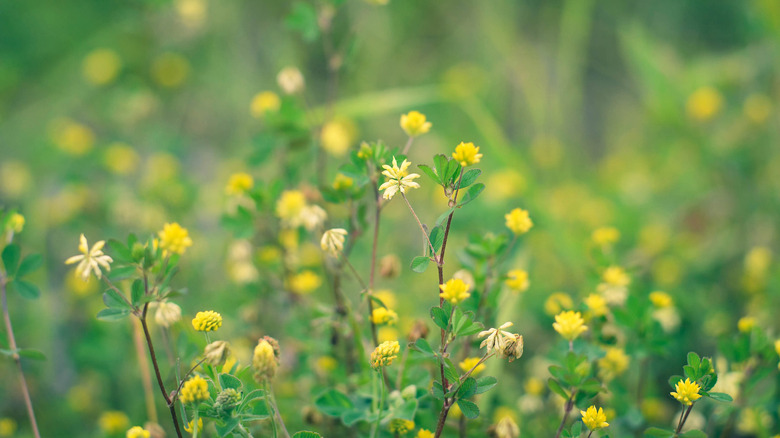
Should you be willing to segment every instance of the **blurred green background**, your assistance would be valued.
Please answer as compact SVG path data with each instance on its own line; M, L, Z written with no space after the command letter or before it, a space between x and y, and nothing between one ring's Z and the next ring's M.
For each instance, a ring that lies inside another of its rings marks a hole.
M276 75L283 67L297 66L306 78L303 106L311 111L303 125L318 126L332 117L346 125L351 149L365 139L401 148L407 139L398 125L399 115L415 109L426 114L434 129L416 141L409 155L413 164L430 163L433 153L449 154L461 140L480 145L486 190L477 205L456 214L451 248L460 251L471 233L499 232L503 227L503 214L518 205L529 210L535 224L515 262L530 272L531 288L505 313L526 340L526 357L504 369L496 403L522 412L519 401L529 376L546 380L542 357L557 340L544 305L550 293L563 291L578 299L594 290L599 275L588 250L593 229L614 225L622 234L614 252L633 277L632 294L663 290L673 295L680 317L663 357L650 365L659 389L648 392L674 413L665 378L678 371L688 350L714 356L718 338L736 331L737 321L748 314L772 334L779 328L774 310L780 309L776 265L780 211L780 156L777 107L780 89L780 3L773 0L663 0L391 1L384 6L356 0L329 2L164 0L0 2L0 205L23 212L27 224L18 239L28 251L44 253L47 267L35 279L44 293L38 302L11 297L11 311L18 343L45 352L46 362L24 362L43 436L106 436L97 421L104 411L120 410L136 425L146 420L130 326L95 321L102 304L97 283L82 284L62 262L75 252L80 232L95 240L154 233L166 222L180 222L196 242L184 258L178 284L190 290L181 303L185 324L172 332L185 339L187 321L196 311L213 308L226 316L222 335L248 350L258 336L269 333L299 355L287 375L304 376L281 385L279 400L290 424L305 424L297 406L310 402L317 360L328 337L317 334L316 310L285 310L286 316L273 315L282 304L270 288L231 275L230 250L236 241L219 219L232 207L223 190L231 173L247 170L258 182L316 186L316 145L274 144L292 150L284 168L268 157L262 121L252 116L249 105L258 91L277 90ZM419 234L402 204L387 207L380 237L380 252L400 254L404 269L419 250ZM435 301L417 293L435 282L432 270L421 276L405 269L400 278L379 285L397 293L401 333ZM11 362L0 364L0 416L15 419L20 437L29 433ZM439 193L427 184L409 195L424 221L431 222L447 208ZM777 403L771 394L764 405L765 432L777 431ZM329 71L329 43L341 54L337 81ZM343 158L329 157L324 180L332 181ZM315 25L332 11L334 16L326 39ZM324 288L313 293L313 303L332 303ZM323 203L338 226L339 208ZM357 255L369 254L366 238L355 249ZM459 267L453 251L448 276ZM357 268L367 270L365 258L355 257ZM747 427L743 436L765 436ZM533 437L535 426L520 426Z

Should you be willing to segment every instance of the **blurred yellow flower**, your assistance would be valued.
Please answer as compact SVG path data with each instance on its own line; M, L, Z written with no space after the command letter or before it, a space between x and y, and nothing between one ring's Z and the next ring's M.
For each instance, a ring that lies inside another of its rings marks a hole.
M528 394L535 395L541 395L544 391L546 387L545 383L541 379L534 377L529 377L526 381L524 385L524 389Z
M580 411L582 418L583 423L591 430L594 430L608 427L607 418L604 413L602 408L598 408L598 410L596 410L595 406L591 405L586 411Z
M386 341L377 346L371 354L370 361L372 368L376 369L382 367L391 365L396 358L400 350L399 342L395 341Z
M207 15L207 5L205 0L175 0L175 7L179 17L185 26L192 28L199 28L204 22Z
M483 364L476 365L480 362L481 358L477 357L468 357L463 360L458 364L461 370L465 373L474 368L474 370L471 375L474 376L478 375L482 371L487 367Z
M383 326L378 328L377 335L378 342L380 343L388 341L392 342L393 341L397 341L399 336L398 330L390 326Z
M398 320L398 316L396 312L390 309L383 307L378 307L373 310L371 317L372 322L376 325L383 325L381 324L394 325Z
M158 55L153 61L151 69L152 78L160 85L167 88L174 88L182 85L189 75L190 69L189 61L183 56L177 53L168 52Z
M6 417L4 418L0 418L0 437L12 437L17 429L17 423L11 418Z
M340 191L347 190L353 187L354 182L353 179L341 173L338 173L335 178L332 184L333 189Z
M139 426L135 426L126 431L126 438L150 438L150 432L147 430Z
M586 326L580 312L568 311L564 311L555 316L556 321L553 325L553 327L561 336L570 341L576 339L579 335L588 330L588 327Z
M616 347L606 347L606 355L598 360L599 374L603 379L610 380L620 375L628 369L630 361L629 357L622 348Z
M340 228L334 228L326 231L321 238L321 249L334 257L338 257L344 246L345 238L348 234L347 230Z
M207 381L198 375L195 375L184 383L179 394L179 398L182 404L198 403L202 401L208 400L210 396Z
M184 426L184 430L188 433L192 434L194 432L193 429L193 425L194 419L192 419ZM203 422L202 418L198 418L197 427L198 434L200 435L201 432L203 428Z
M328 373L334 371L338 366L338 361L331 356L320 356L316 361L316 367L324 373Z
M770 116L773 111L771 98L761 94L752 94L744 101L743 111L746 117L752 122L756 124L764 123Z
M716 115L720 110L723 104L723 99L720 93L713 87L706 86L698 89L690 95L686 103L686 109L688 116L697 121L707 121Z
M320 143L323 149L331 155L335 157L343 157L348 151L355 139L357 129L354 123L348 120L334 120L328 122L323 125L320 134Z
M90 151L93 147L95 142L95 136L92 130L85 125L67 118L61 118L51 122L49 131L51 139L55 146L64 152L76 156L83 155Z
M534 160L540 167L547 168L551 168L559 164L562 160L564 151L562 143L556 136L541 134L534 137L530 146L531 155Z
M513 169L498 169L494 172L490 172L486 185L491 189L486 191L484 196L493 201L504 201L522 194L526 188L527 182L523 175Z
M305 270L297 274L290 276L288 280L288 287L291 292L298 294L308 294L320 287L322 280L317 274L309 270Z
M295 94L302 91L305 85L304 77L298 68L294 67L286 67L279 72L277 76L277 83L284 93L289 95L291 94Z
M106 435L113 435L128 429L129 423L129 419L127 415L120 411L107 411L102 413L98 421L100 428Z
M302 211L306 205L306 200L303 192L296 190L287 190L282 192L276 203L276 214L282 221L291 225L292 226L297 226Z
M113 50L104 48L94 50L87 54L82 63L82 71L85 78L91 83L95 85L104 85L113 81L118 75L122 65L120 56Z
M385 169L382 173L388 180L379 187L380 191L384 190L383 198L387 200L392 199L398 191L404 193L410 188L420 188L419 184L413 181L421 175L415 173L409 174L407 170L411 163L405 159L399 168L395 157L392 158L392 167L386 164L382 166Z
M193 327L196 331L207 332L218 330L222 324L222 316L217 312L209 310L210 311L202 311L198 312L192 322Z
M629 285L631 280L629 275L620 267L616 266L610 266L603 272L602 277L603 281L609 285L614 286L625 287Z
M547 314L551 316L555 315L559 313L563 310L571 309L574 304L572 298L568 294L561 292L557 292L550 295L545 302L544 307Z
M24 194L30 187L32 180L32 175L27 165L23 162L8 159L4 159L0 166L0 193L9 198L16 198Z
M505 215L506 225L515 235L520 235L526 233L532 228L533 224L532 220L530 219L528 211L519 208L515 208L509 213Z
M498 420L493 428L494 433L497 438L517 438L520 436L520 432L519 428L513 416L505 415Z
M434 433L426 429L420 429L417 434L415 438L433 438L435 437Z
M585 304L591 312L593 316L601 316L605 315L608 311L608 304L605 298L598 294L593 293L587 296L584 301Z
M620 236L620 232L616 228L612 227L600 227L593 231L591 238L594 244L602 247L611 245L615 243L619 240Z
M248 174L243 172L239 172L231 175L226 186L225 191L227 195L241 195L248 191L254 187L254 180L252 176Z
M745 257L744 263L745 269L749 275L758 276L763 276L770 266L772 259L772 254L770 249L764 246L757 246L752 248L751 248Z
M413 430L416 424L412 421L396 418L391 420L388 426L390 432L395 434L404 435Z
M111 172L118 175L129 175L136 171L140 162L140 157L133 147L121 142L115 142L107 147L103 155L103 162L107 169Z
M98 279L102 279L102 274L101 267L107 271L111 271L110 264L114 261L111 257L103 253L102 249L106 241L98 241L90 249L87 240L83 233L80 236L79 250L82 254L73 256L66 259L65 264L79 263L76 268L76 272L81 277L83 281L87 281L92 271Z
M410 111L409 113L401 115L400 122L400 126L409 137L415 137L427 133L432 126L431 122L426 121L426 116L418 111Z
M24 216L18 213L13 213L9 219L7 225L9 229L16 233L21 233L25 225L26 221Z
M668 294L662 291L654 291L649 294L649 298L654 307L663 308L670 307L673 305L673 301L672 297Z
M529 276L526 270L519 269L512 269L507 274L507 278L504 283L511 289L516 292L523 292L527 290L530 285Z
M685 381L679 380L675 386L675 391L670 393L673 397L679 401L684 405L690 405L701 397L699 393L700 387L696 382L692 382L687 377Z
M377 291L373 292L373 296L379 299L383 304L389 308L393 308L397 307L397 300L395 294L390 290L384 289Z
M193 243L186 228L181 227L177 222L164 224L163 230L158 232L160 249L161 248L165 251L182 255Z
M739 319L737 325L740 332L744 333L748 333L755 327L757 322L755 318L750 316L746 316Z
M278 366L279 346L277 341L273 338L266 336L259 339L258 343L253 352L252 366L254 370L254 378L258 383L262 383L273 378L276 374Z
M456 146L455 151L451 156L460 163L464 167L479 163L483 154L479 153L480 147L475 146L472 142L464 143L466 142L461 142Z
M277 94L271 91L263 91L256 94L252 99L250 106L250 112L252 116L257 119L260 119L264 117L267 112L275 112L279 110L281 106L281 99Z
M454 305L457 305L467 299L471 295L468 291L469 287L462 279L454 278L449 280L444 284L439 285L440 291L440 297Z

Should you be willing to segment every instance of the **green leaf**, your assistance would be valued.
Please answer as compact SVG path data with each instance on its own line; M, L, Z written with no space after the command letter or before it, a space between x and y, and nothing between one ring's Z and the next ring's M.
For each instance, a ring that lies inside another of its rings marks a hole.
M457 402L464 416L469 419L474 419L478 417L480 412L478 406L474 403L470 401L461 399Z
M103 300L106 306L110 308L125 309L132 309L117 291L113 289L108 289L103 295Z
M341 420L345 425L349 427L362 420L366 418L367 411L360 409L352 409L345 412L341 415Z
M323 438L321 437L323 436L318 433L310 431L300 431L296 433L295 433L292 438Z
M654 427L646 429L644 433L646 437L660 437L669 438L675 435L673 431Z
M437 226L441 225L449 216L455 210L454 206L443 213L436 219L435 224Z
M683 380L683 377L678 375L674 375L669 378L668 382L671 387L674 388L678 382Z
M475 393L477 394L481 394L493 388L498 382L496 378L491 376L485 376L476 380L477 387Z
M434 250L438 252L443 244L444 236L444 228L440 225L433 228L430 233L429 237L430 241L433 246Z
M438 307L431 307L430 314L432 319L436 325L442 329L447 330L448 321L449 317L442 308Z
M689 430L679 435L680 438L707 438L707 435L703 432L699 430Z
M572 436L576 436L575 437L580 435L582 431L582 427L583 423L581 421L577 421L572 425L571 430L571 432Z
M318 397L315 401L315 406L326 415L333 416L339 416L346 411L353 408L353 403L347 396L335 389L330 389Z
M434 354L433 350L427 341L423 338L419 338L414 344L408 344L412 349L422 353L428 355L432 356Z
M32 349L20 349L16 352L18 352L19 356L33 360L46 360L46 357L44 353L38 350Z
M442 184L442 183L439 177L434 170L429 167L429 166L422 164L418 165L418 167L429 177L435 182L440 185Z
M97 315L97 319L104 321L117 321L127 317L130 313L129 309L107 308L101 310Z
M482 183L477 183L469 188L457 206L463 206L467 204L477 198L485 188L485 185Z
M683 367L685 376L691 380L692 381L696 380L698 376L696 371L693 367L689 365L686 365Z
M547 383L551 391L559 395L564 399L568 399L569 396L567 392L565 391L557 380L552 378L549 378Z
M110 273L110 277L114 282L128 278L134 275L137 270L135 266L124 266L112 270Z
M216 427L219 437L225 437L229 434L238 426L240 419L239 417L229 417L224 423L220 422L216 422Z
M456 184L456 179L460 174L462 168L459 162L453 159L448 161L446 173L443 180L446 184Z
M687 356L688 365L689 365L695 369L698 369L701 363L701 360L697 353L693 352L689 352Z
M261 389L255 389L244 396L239 407L238 411L242 411L248 404L254 401L265 397L265 392Z
M6 271L8 276L13 276L16 272L20 257L21 250L18 245L14 244L10 244L3 249L1 257Z
M445 179L448 163L448 157L442 154L437 154L439 155L434 156L434 163L437 174L441 176L442 183L446 183L446 177Z
M433 397L437 399L442 400L444 399L444 395L441 383L434 380L431 390Z
M426 256L418 256L413 259L411 264L411 268L414 272L421 273L425 272L430 262L430 258Z
M24 298L29 299L36 299L40 296L40 292L38 287L31 283L25 281L19 280L14 280L9 283L9 288L15 291Z
M131 290L131 302L135 305L140 304L144 294L144 290L143 283L141 279L137 279L132 283Z
M111 238L107 243L112 252L113 258L118 262L130 263L134 262L132 255L132 253L129 248L117 240Z
M481 169L470 169L463 174L461 181L460 188L463 189L469 186L474 183L481 173Z
M457 395L458 398L461 399L469 398L476 393L477 385L477 381L472 377L468 377L461 385L458 390Z
M314 41L319 35L319 29L317 19L317 14L313 6L306 3L299 2L294 5L292 10L285 20L285 25L290 29L299 32L304 40L308 42Z
M43 263L43 257L39 254L31 254L24 258L21 263L16 274L16 277L19 278L23 277L39 268Z
M706 394L706 395L714 400L718 401L727 402L732 402L733 398L728 394L719 392L710 392Z
M224 373L219 375L219 380L221 385L223 389L228 388L237 389L235 390L240 390L243 385L240 379L234 376L229 374Z

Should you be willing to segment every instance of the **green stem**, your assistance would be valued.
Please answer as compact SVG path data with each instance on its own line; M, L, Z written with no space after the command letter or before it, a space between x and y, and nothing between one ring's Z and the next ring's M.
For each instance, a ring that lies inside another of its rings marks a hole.
M371 438L375 437L378 431L381 419L381 416L383 409L385 394L385 386L384 377L380 375L378 380L380 385L380 400L379 405L377 411L377 417L371 434Z
M276 438L278 437L278 434L276 424L274 411L273 411L269 402L270 394L269 388L266 380L263 385L264 386L265 394L264 401L266 405L266 409L268 410L271 422L273 433L273 437Z

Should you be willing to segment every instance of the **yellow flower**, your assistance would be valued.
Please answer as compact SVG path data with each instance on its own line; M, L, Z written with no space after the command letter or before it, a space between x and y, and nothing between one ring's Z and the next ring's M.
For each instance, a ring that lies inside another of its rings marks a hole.
M107 169L111 172L118 175L128 175L132 173L137 169L140 162L140 157L133 147L120 142L114 142L105 151L103 157L103 162Z
M426 429L420 429L417 434L415 438L434 438L434 433Z
M277 76L277 83L284 93L289 95L291 94L295 94L303 90L305 85L304 78L300 70L294 67L286 67L279 72Z
M4 418L0 418L0 437L9 437L13 436L17 429L17 425L15 421L11 418L6 417Z
M334 120L328 122L323 125L320 134L320 143L323 149L333 156L338 157L344 156L348 151L355 139L357 128L351 121L345 120Z
M219 313L210 310L208 311L202 311L197 313L195 318L192 320L192 324L195 330L205 332L215 331L221 327L222 323L222 317Z
M129 419L127 415L120 411L107 411L102 413L98 421L101 430L107 435L113 435L127 429L129 423Z
M300 222L300 217L301 213L306 206L306 200L304 195L301 191L295 190L287 190L282 192L276 204L276 215L284 222L290 224L290 226L297 226Z
M97 85L104 85L113 81L118 74L121 68L121 60L118 54L114 50L102 48L103 49L96 49L89 53L84 59L82 65L82 71L85 78L91 83Z
M77 156L82 155L88 152L93 148L95 140L94 132L88 127L82 124L69 119L57 119L51 123L50 132L51 138L54 144L61 150L69 154Z
M199 28L205 21L207 14L207 5L205 0L176 0L175 3L176 10L181 20L185 26L195 29Z
M675 391L670 393L673 397L685 405L691 405L702 396L699 394L700 386L696 383L691 381L686 377L685 381L679 380L675 386Z
M190 69L190 65L187 59L181 55L176 53L163 53L155 58L152 64L151 73L154 80L161 86L169 88L174 88L180 86L188 77Z
M601 295L595 294L590 294L584 301L589 310L592 312L593 316L602 316L606 314L608 310L607 301Z
M606 347L606 355L598 360L598 364L601 376L605 379L610 380L626 371L629 367L630 359L623 349L616 347Z
M192 419L184 426L184 430L188 433L193 433L193 425L194 419ZM197 426L197 430L199 435L203 428L203 422L202 418L198 418Z
M19 213L15 213L11 215L8 221L7 227L15 233L21 233L23 229L26 222L25 217Z
M441 289L440 297L448 301L453 305L457 305L466 299L471 295L468 291L469 287L464 281L458 278L449 279L445 284L439 284L440 291Z
M467 372L473 368L479 362L481 358L477 357L468 357L463 360L458 364L463 372ZM475 376L485 369L486 366L484 364L480 364L473 369L472 376Z
M308 270L305 270L300 273L293 275L288 279L288 287L291 292L299 294L307 294L319 288L322 283L322 281L320 277L312 271Z
M371 354L370 361L372 368L377 369L382 367L391 365L394 359L396 359L400 349L399 343L396 341L386 341L377 346L376 349Z
M750 121L756 124L760 124L766 121L772 113L772 102L768 96L757 94L752 94L745 100L743 108L744 113Z
M511 289L516 292L524 292L529 288L530 284L528 277L528 273L524 270L520 269L510 270L507 274L507 278L504 283Z
M528 211L519 208L515 208L509 213L505 215L506 225L515 235L523 234L529 231L533 225L533 223L529 216Z
M483 154L479 153L480 147L477 147L471 142L466 143L462 142L456 146L455 151L451 156L460 163L464 167L479 163Z
M594 430L608 427L607 418L604 413L602 408L598 408L596 411L596 407L592 405L593 406L588 407L586 411L580 411L582 417L582 421L590 430Z
M150 438L150 432L143 428L139 426L135 426L126 431L126 438Z
M254 350L253 354L252 365L254 369L254 378L259 384L271 379L275 376L278 366L280 353L279 344L275 339L265 335L264 337L259 339L258 343Z
M746 270L748 274L755 276L763 276L766 272L770 265L772 260L772 254L769 248L762 246L757 246L750 249L750 250L746 255L744 261L745 270Z
M574 304L572 298L568 294L561 292L557 292L550 295L545 302L544 307L545 311L548 315L553 316L559 313L563 310L567 310L572 308Z
M780 339L777 339L774 344L775 350L778 355L780 355Z
M341 191L342 190L346 190L351 189L354 183L353 179L340 173L336 175L336 176L332 184L333 189Z
M399 339L399 335L398 330L390 326L380 326L377 331L377 336L378 342L392 341L396 341Z
M544 391L546 387L545 383L541 379L534 377L529 377L526 381L524 385L524 389L526 393L533 395L541 395Z
M381 301L383 304L389 308L397 307L397 299L395 295L391 290L385 289L373 292L373 296Z
M415 137L427 133L432 126L432 123L426 121L426 116L418 111L410 111L409 113L401 115L400 125L407 135L411 137Z
M404 435L413 430L416 424L412 421L396 418L391 420L388 426L390 431L391 432L397 434Z
M593 243L597 245L602 247L611 245L615 243L619 240L620 236L620 232L616 228L612 227L600 227L593 231L591 237Z
M253 188L254 184L254 180L252 176L248 174L243 172L239 172L234 174L230 176L228 183L225 190L227 195L240 195L244 193Z
M396 312L392 310L388 309L384 307L378 307L373 310L371 317L372 322L376 325L386 324L390 325L394 325L398 320L398 316Z
M102 278L101 266L105 270L110 271L110 264L114 260L109 256L104 254L102 251L105 241L99 241L89 249L87 240L83 233L80 236L79 250L82 254L76 255L68 258L64 263L67 264L79 263L76 268L77 275L80 275L83 281L87 281L92 271L98 279Z
M271 91L264 91L255 95L252 100L250 106L250 112L252 116L257 119L263 118L267 112L275 112L279 110L281 106L281 100L277 94Z
M711 87L703 87L698 89L693 93L689 97L686 104L686 109L689 116L693 119L699 121L705 121L710 119L716 115L720 110L723 104L723 100L721 94L715 89Z
M339 254L343 249L345 238L349 233L343 228L334 228L326 231L321 238L321 249L334 257L338 257Z
M196 403L207 400L210 398L207 381L198 375L195 375L185 382L182 387L179 395L180 401L184 404Z
M574 340L589 328L584 323L584 321L581 316L580 312L568 311L564 311L555 316L556 321L553 325L553 327L561 336L570 341Z
M665 308L673 306L673 301L672 297L668 294L664 292L660 291L655 291L650 293L649 298L654 307L661 308Z
M603 281L609 285L612 286L624 287L629 285L631 280L629 275L620 267L614 266L610 266L603 272L602 277Z
M192 246L192 240L189 236L187 229L180 226L177 222L164 224L163 230L158 232L160 249L182 255L188 247Z
M384 190L383 198L389 200L399 191L404 194L408 188L420 188L419 184L412 180L419 178L420 174L409 174L407 170L411 163L405 159L399 167L394 156L392 162L392 167L388 165L382 165L385 170L381 173L389 179L379 187L379 190Z
M746 316L738 319L738 327L739 331L744 333L748 333L755 327L756 323L756 319L750 316Z
M316 368L324 373L328 373L333 371L338 368L338 364L339 364L337 360L331 356L320 356L316 361Z

